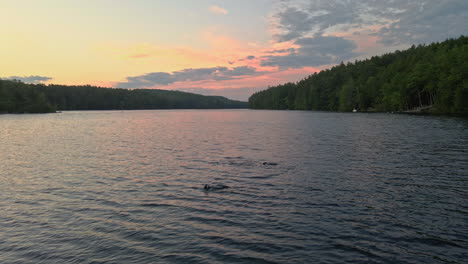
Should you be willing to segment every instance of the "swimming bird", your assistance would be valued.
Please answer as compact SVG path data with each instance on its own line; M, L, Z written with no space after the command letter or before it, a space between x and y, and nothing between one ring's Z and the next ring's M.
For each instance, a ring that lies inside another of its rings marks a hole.
M278 165L278 163L272 162L264 162L261 164L265 165L269 165L273 166Z
M208 184L205 184L204 189L207 190L218 190L230 188L229 186L221 184L212 185Z

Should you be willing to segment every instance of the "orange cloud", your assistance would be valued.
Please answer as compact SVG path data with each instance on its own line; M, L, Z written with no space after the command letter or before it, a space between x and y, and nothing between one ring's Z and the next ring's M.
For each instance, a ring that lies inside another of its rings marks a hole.
M218 14L227 15L229 12L225 9L216 5L213 5L209 7L209 10L213 13Z

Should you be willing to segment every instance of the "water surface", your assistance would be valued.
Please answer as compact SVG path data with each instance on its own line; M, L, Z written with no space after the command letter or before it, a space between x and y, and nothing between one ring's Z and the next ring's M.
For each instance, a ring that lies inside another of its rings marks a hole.
M71 112L42 115L0 115L0 263L354 263L359 262L382 263L464 263L468 257L468 120L454 118L380 114L354 114L288 111L212 110L207 111L178 110L174 111L117 111ZM202 186L207 183L221 183L232 187L226 190L206 192ZM263 165L263 162L274 162L279 165Z

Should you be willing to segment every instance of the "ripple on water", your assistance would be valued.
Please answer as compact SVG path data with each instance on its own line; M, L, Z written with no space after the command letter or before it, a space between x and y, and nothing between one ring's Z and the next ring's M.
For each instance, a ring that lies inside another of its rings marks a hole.
M0 263L360 263L463 263L467 257L468 239L467 225L468 209L468 145L468 121L461 119L374 114L343 115L338 113L246 111L105 111L101 112L66 112L60 115L41 115L26 119L0 116L0 125L9 128L8 138L0 134L0 145L8 152L0 157ZM230 189L208 192L203 190L204 184L227 184ZM268 167L263 162L277 163Z

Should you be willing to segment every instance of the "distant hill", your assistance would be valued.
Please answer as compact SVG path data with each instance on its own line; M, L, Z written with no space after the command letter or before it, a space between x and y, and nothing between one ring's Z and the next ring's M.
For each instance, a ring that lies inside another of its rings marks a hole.
M206 96L190 93L183 92L151 89L137 89L133 90L96 87L87 85L83 86L50 85L34 84L26 84L19 81L4 80L0 80L0 113L42 113L53 112L57 110L115 110L148 109L214 109L247 108L248 104L245 102L230 100L224 97L218 96Z
M462 36L457 39L450 39L443 42L427 45L412 46L409 50L395 52L352 63L338 65L330 69L316 73L296 83L288 83L269 88L254 94L249 98L250 108L257 109L325 110L330 111L351 111L355 109L362 111L410 111L416 109L426 109L429 113L452 114L468 114L468 37Z

